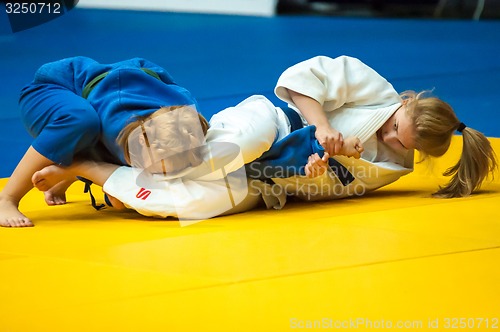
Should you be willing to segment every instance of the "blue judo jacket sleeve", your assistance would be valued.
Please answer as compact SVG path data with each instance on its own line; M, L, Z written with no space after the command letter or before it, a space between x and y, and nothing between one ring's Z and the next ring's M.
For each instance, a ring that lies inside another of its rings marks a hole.
M298 175L305 176L305 166L311 154L318 153L321 158L324 154L324 150L315 137L316 126L308 126L294 131L281 140L273 144L271 148L260 157L246 166L247 176L254 179L267 180L273 178L286 178ZM341 164L333 158L330 158L328 162L331 169L337 176L343 185L346 186L354 180L353 175Z

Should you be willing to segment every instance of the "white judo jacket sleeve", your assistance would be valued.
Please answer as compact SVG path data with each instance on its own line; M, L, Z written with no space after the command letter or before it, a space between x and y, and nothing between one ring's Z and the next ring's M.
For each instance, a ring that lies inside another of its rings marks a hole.
M344 56L333 58L318 56L299 63L285 70L278 80L275 90L276 95L291 106L296 108L287 91L289 89L315 99L322 105L325 112L330 112L340 108L345 105L351 107L361 106L366 107L380 107L392 105L401 101L398 94L389 82L374 70L355 58Z

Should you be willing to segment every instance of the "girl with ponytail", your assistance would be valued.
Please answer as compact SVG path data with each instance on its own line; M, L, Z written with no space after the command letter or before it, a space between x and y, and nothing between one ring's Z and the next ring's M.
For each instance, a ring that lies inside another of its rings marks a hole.
M273 182L290 189L289 193L300 196L307 200L324 200L340 198L352 195L361 195L396 181L402 176L413 171L414 150L419 150L423 160L430 157L440 157L448 150L455 131L461 132L463 139L463 146L461 156L457 164L445 171L443 175L452 177L450 181L433 193L434 197L449 198L467 196L480 187L484 180L497 169L497 160L489 141L483 134L463 124L457 117L451 106L438 98L431 96L427 91L421 92L407 91L399 94L388 81L358 59L346 56L334 58L318 56L299 63L287 69L280 77L274 92L301 116L303 124L316 126L315 137L327 153L341 164L333 167L318 157L309 161L305 168L315 169L315 174L326 174L308 182L308 188L320 188L313 197L307 188L300 194L299 189L304 188L304 180L299 178L277 180ZM350 161L338 155L347 136L358 137L359 147L364 150L359 161ZM325 173L329 165L331 171Z
M440 188L432 195L436 197L445 198L462 197L470 195L473 191L479 188L488 175L493 173L497 167L497 162L495 154L488 139L480 132L467 126L459 120L449 104L435 97L429 97L426 91L418 93L410 90L402 94L403 100L408 100L407 111L414 125L415 135L415 147L422 155L424 159L431 157L441 157L450 147L452 137L456 130L462 134L463 144L461 156L457 163L445 171L443 175L452 177L448 183Z

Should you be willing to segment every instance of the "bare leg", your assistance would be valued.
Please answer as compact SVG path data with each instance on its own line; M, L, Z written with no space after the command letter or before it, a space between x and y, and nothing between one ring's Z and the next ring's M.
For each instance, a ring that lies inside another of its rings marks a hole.
M32 178L32 182L36 188L42 191L49 191L63 183L76 180L76 176L81 176L89 180L102 187L109 177L119 166L111 164L91 161L78 161L67 167L62 167L54 165L48 166L34 174ZM110 201L114 208L123 209L126 207L120 201L113 197L108 195Z
M45 191L49 190L63 181L73 181L77 176L81 176L102 187L109 177L119 166L117 165L102 162L88 161L75 161L71 166L63 167L52 165L46 167L41 170L34 173L32 178L32 182L35 187L41 191Z
M35 187L41 191L46 192L52 190L57 191L57 187L65 184L74 182L76 180L76 176L72 174L71 170L71 166L67 167L63 167L54 165L50 165L34 173L32 177L32 182Z
M32 147L30 147L15 169L3 190L0 194L0 226L5 227L28 227L33 226L31 220L21 213L18 208L20 200L33 188L31 180L32 175L37 171L54 163L39 153Z

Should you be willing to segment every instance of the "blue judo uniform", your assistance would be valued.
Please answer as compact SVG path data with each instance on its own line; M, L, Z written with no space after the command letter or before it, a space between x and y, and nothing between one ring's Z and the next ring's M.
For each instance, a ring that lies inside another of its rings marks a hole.
M35 139L32 144L34 149L57 164L67 166L71 164L75 155L94 156L98 155L103 160L117 164L126 165L122 150L116 143L116 139L123 128L137 116L147 116L164 106L185 105L194 105L197 109L197 103L188 90L177 85L167 71L159 66L144 59L136 58L112 64L101 64L92 59L84 57L73 57L43 65L36 73L33 82L22 89L19 103L23 122L27 130Z

